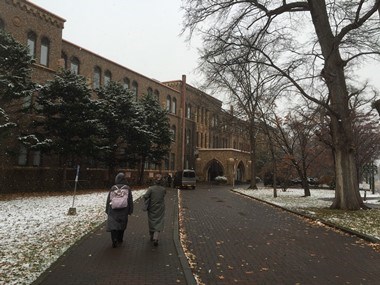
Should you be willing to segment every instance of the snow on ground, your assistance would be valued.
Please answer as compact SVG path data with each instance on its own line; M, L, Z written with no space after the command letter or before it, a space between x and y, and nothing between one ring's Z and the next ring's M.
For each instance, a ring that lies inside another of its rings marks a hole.
M15 199L0 201L0 285L25 284L30 284L73 244L87 233L91 231L105 221L106 215L104 211L108 191L100 191L93 193L76 195L74 202L77 214L68 216L68 211L73 205L73 196L48 196L20 197ZM146 190L132 191L134 200L138 199Z
M374 238L380 240L380 195L377 191L373 195L371 191L360 190L360 192L365 204L371 208L370 210L348 211L336 210L328 209L332 204L335 194L334 190L318 189L311 189L311 196L303 197L304 193L304 189L296 189L290 188L285 191L281 189L277 189L277 196L275 199L273 188L260 187L256 190L246 189L234 189L234 191L241 193L245 195L259 199L302 214L305 214L314 218L334 224L341 227L349 229Z

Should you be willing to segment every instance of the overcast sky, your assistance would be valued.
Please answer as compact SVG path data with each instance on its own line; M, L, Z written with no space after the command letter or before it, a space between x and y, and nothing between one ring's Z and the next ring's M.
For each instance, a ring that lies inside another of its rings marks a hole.
M197 86L200 76L195 73L198 59L197 51L195 42L188 43L185 36L180 36L182 25L183 13L180 9L181 0L167 0L161 1L153 0L45 0L29 0L33 3L67 20L63 32L63 38L86 49L98 54L146 76L161 81L165 81L181 79L182 74L186 74L188 83Z
M180 8L182 1L177 0L58 0L29 0L32 2L66 20L62 38L131 69L148 77L161 81L177 80L181 78L182 74L186 74L188 83L196 87L201 85L201 76L195 72L198 62L197 47L201 46L200 41L192 40L191 45L186 41L186 36L180 36L183 18L183 12ZM379 64L369 63L360 73L363 80L368 78L373 85L380 89L379 70Z

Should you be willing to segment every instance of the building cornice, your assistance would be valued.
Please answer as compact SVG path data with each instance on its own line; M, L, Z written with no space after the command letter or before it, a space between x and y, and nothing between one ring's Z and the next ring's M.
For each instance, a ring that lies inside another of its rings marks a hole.
M22 0L5 0L6 3L14 6L20 9L21 10L26 12L45 21L46 22L55 26L62 29L64 28L64 24L66 20L40 7L28 1Z

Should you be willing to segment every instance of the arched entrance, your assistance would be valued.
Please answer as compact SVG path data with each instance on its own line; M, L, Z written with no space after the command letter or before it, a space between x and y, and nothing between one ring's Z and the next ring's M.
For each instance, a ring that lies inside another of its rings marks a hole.
M224 174L223 166L222 165L218 160L214 159L209 162L207 168L206 166L207 176L207 181L214 181L216 176L223 176Z
M235 181L239 183L239 182L243 182L244 180L245 169L244 165L242 161L241 160L237 166L235 176Z

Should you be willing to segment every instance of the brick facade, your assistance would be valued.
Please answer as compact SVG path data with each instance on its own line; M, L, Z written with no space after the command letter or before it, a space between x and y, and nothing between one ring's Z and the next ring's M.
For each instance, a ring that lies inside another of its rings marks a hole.
M151 176L156 172L170 173L183 168L194 168L199 178L206 181L213 178L210 174L208 167L212 161L219 161L223 166L224 174L231 183L234 171L231 167L230 159L238 158L239 179L245 182L248 178L247 174L250 166L249 157L249 144L243 128L244 123L233 116L233 113L223 110L221 101L186 83L186 75L179 80L164 82L159 82L81 47L62 39L62 31L64 27L65 20L25 0L0 0L0 21L5 30L13 35L16 40L26 45L31 34L35 48L32 81L42 84L53 78L54 74L61 68L71 69L73 65L78 66L78 73L86 78L90 88L97 82L94 74L98 72L100 85L104 84L106 80L110 79L126 85L132 90L136 90L136 96L140 97L149 92L156 94L162 106L170 110L169 114L170 126L175 132L176 136L171 148L169 159L162 169L146 169L147 178ZM11 138L6 141L7 151L2 146L0 156L1 161L0 169L3 173L0 183L8 184L12 177L12 169L17 169L17 173L23 171L29 175L43 175L58 168L59 164L57 158L51 157L44 157L40 161L35 159L36 153L27 150L25 164L20 165L20 146L17 141L16 131ZM107 174L100 175L97 168L98 179L89 173L85 174L98 184L102 186L108 178ZM43 46L48 46L48 57L44 62ZM33 114L28 114L18 121L29 120ZM127 172L133 177L135 170L128 168ZM36 190L43 185L37 182Z

